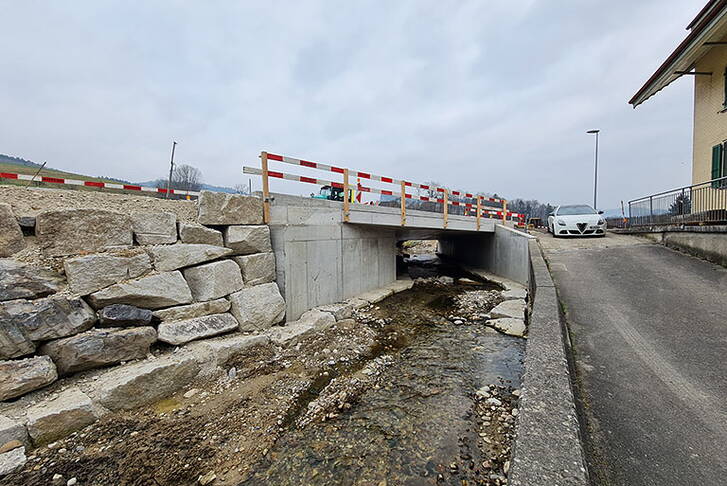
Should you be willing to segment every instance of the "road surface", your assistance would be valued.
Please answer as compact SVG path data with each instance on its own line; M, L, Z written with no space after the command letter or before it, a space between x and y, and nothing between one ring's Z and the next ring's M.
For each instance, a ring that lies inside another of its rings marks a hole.
M539 236L564 308L573 346L576 371L576 393L583 409L587 460L593 483L597 485L727 485L727 269L674 251L633 236L609 234L606 238L558 239L544 234Z

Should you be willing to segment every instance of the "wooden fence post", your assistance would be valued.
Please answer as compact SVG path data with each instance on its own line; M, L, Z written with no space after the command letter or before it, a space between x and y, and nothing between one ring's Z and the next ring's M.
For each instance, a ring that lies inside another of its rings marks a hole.
M268 155L266 151L261 152L262 176L263 207L264 224L268 224L270 221L270 201L268 171Z
M406 186L404 181L401 181L401 226L405 226L406 224Z
M448 191L445 187L443 195L443 227L446 229L448 225Z
M346 168L343 173L344 198L343 213L343 218L344 222L349 222L350 218L350 210L349 187L349 170Z
M481 207L481 196L477 196L477 205L476 212L477 210L476 217L476 230L479 231L480 229Z
M507 201L503 199L502 202L503 206L502 207L502 220L504 226L506 224L507 214Z

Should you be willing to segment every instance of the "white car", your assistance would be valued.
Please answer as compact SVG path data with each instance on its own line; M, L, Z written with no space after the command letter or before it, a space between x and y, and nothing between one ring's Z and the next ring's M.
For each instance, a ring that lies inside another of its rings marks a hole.
M587 205L561 205L556 208L554 212L549 215L548 220L548 231L556 237L563 236L605 236L606 230L606 222L602 217L603 211L597 211Z

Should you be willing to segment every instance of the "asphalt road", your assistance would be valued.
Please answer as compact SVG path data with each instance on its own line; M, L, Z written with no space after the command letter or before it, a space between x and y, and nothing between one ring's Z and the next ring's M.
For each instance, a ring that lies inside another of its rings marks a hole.
M594 485L727 485L727 269L671 250L637 237L609 234L606 238L556 239L549 235L541 235L539 241L545 252L566 316L573 346L576 371L576 392L583 410L587 460Z

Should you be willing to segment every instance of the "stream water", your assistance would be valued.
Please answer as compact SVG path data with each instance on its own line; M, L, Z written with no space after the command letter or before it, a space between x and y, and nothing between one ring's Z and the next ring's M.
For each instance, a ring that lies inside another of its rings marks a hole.
M478 431L474 392L484 385L497 384L519 389L525 340L499 334L477 322L458 324L452 323L453 298L462 292L495 288L491 286L455 284L446 286L418 286L383 301L373 310L374 318L386 317L387 324L382 334L382 353L393 357L393 362L384 371L377 385L366 389L350 407L331 420L309 424L302 428L291 426L261 463L257 464L244 484L307 485L373 485L478 484L479 464L489 458L477 445Z

